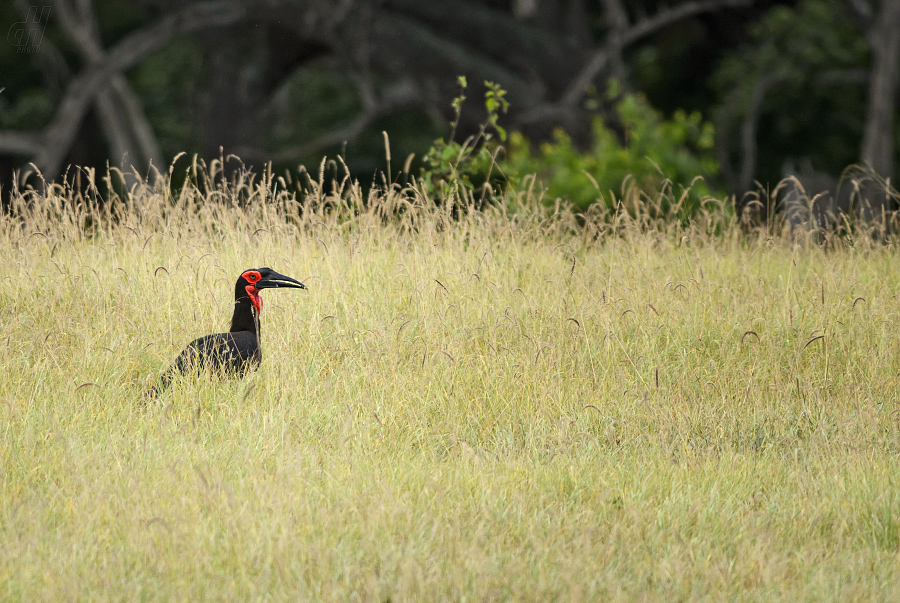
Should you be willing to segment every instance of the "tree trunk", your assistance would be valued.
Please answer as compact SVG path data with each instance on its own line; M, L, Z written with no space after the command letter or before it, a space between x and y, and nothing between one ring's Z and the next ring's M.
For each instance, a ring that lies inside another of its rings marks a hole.
M872 55L872 62L866 123L861 152L862 163L874 172L871 179L861 187L861 217L868 222L880 220L883 213L889 208L885 181L891 178L894 159L893 133L894 101L900 76L900 0L882 0L880 13L868 33Z

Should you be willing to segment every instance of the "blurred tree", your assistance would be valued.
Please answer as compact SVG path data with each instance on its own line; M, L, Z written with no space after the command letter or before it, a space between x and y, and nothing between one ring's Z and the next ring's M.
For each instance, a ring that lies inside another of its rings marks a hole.
M864 164L873 170L875 177L868 182L863 195L864 201L862 206L863 218L868 220L879 217L888 208L889 198L881 180L890 181L896 159L894 143L895 135L894 118L897 108L898 81L900 77L900 0L883 0L873 4L865 0L850 0L870 47L871 63L865 129L862 142L861 159Z
M236 21L244 15L244 8L228 3L205 3L178 10L152 24L127 35L107 52L103 49L90 1L82 0L77 10L65 0L57 0L55 7L71 44L82 56L86 64L79 73L68 82L49 124L40 132L0 132L0 152L18 153L26 150L33 162L48 180L59 174L91 106L96 105L105 126L114 153L143 153L147 160L158 154L156 141L137 100L124 80L120 79L122 72L142 60L152 51L187 33ZM47 52L54 54L51 43L47 42ZM39 55L44 43L34 54ZM138 167L142 172L147 166L142 165Z
M141 102L121 73L114 73L95 99L95 109L110 149L110 157L114 165L120 168L126 177L126 187L132 185L130 165L145 166L153 165L161 171L166 167L156 138L144 112ZM55 6L61 27L85 65L104 61L105 53L97 21L89 3L70 0L55 0ZM54 165L57 159L48 159L49 165Z
M80 132L93 116L101 123L112 161L132 163L143 173L148 160L161 161L162 149L177 150L184 141L158 143L159 134L190 133L206 158L234 152L252 161L298 162L311 154L353 139L382 119L414 109L441 117L458 75L468 75L473 82L496 81L513 99L510 124L541 138L560 125L584 144L589 139L591 116L599 110L584 103L584 91L602 86L609 74L619 72L627 83L623 52L648 36L690 16L743 4L750 0L688 0L642 14L643 3L627 8L623 0L605 0L599 7L582 0L446 0L438 3L413 0L223 0L184 4L167 0L103 1L99 11L89 0L55 0L50 31L64 72L58 91L44 95L56 109L40 118L42 130L13 119L0 135L0 154L14 154L35 163L48 179L56 176L69 161ZM299 129L305 118L293 114L290 93L312 70L326 74L319 83L337 89L333 105L320 110L324 113L342 107L347 111L315 134ZM25 90L17 88L8 96L14 112L28 98ZM155 91L147 85L154 80L193 92ZM472 127L481 120L463 115L461 128ZM180 98L182 113L164 104ZM150 74L145 64L164 72ZM171 57L170 63L153 55ZM287 130L298 133L288 140Z
M754 182L775 183L788 174L791 162L808 162L814 169L838 176L849 164L866 163L883 179L890 177L897 159L892 143L899 133L893 117L897 109L897 86L900 46L900 1L885 0L875 7L863 0L802 0L795 6L772 6L752 28L749 41L722 60L711 81L721 97L716 121L720 162L730 189L739 195L753 188ZM880 214L887 201L883 185L870 189L868 216Z

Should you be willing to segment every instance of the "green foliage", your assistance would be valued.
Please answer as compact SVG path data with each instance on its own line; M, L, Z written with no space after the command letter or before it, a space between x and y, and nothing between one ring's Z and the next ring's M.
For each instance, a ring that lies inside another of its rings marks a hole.
M488 114L487 127L494 129L498 134L501 141L506 141L507 135L505 130L498 125L499 112L506 113L509 106L509 102L505 99L506 91L501 88L499 84L486 81L484 85L488 88L485 95L485 104ZM486 133L485 142L490 140L490 133Z
M450 103L456 115L451 125L451 134L447 142L442 138L435 140L423 159L424 164L420 173L420 183L426 192L439 198L445 198L452 191L470 193L489 179L496 160L497 143L494 137L495 132L500 143L507 141L507 133L498 123L500 113L506 113L509 104L505 97L506 91L498 84L486 80L485 105L487 116L476 135L471 136L461 143L454 140L459 122L463 104L466 98L467 79L463 76L459 76L458 81L462 92Z
M677 111L670 119L666 119L649 105L642 95L625 94L615 102L615 108L624 129L624 141L600 116L593 119L593 139L590 149L583 151L576 148L567 134L558 129L554 134L554 141L541 144L534 152L530 143L520 132L511 136L509 154L501 166L513 185L524 186L527 175L533 174L544 185L549 199L564 198L583 209L598 201L612 206L617 195L625 196L628 191L643 193L655 198L670 181L674 188L666 191L668 200L661 209L667 210L674 199L676 203L686 191L682 210L687 215L694 213L703 198L713 192L699 176L715 176L718 172L718 165L713 155L714 132L711 124L703 121L699 112ZM616 85L610 84L610 95L616 95Z

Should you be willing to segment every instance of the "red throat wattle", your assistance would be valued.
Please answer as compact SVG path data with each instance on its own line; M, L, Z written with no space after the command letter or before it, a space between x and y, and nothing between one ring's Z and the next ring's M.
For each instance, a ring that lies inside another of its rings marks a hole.
M251 284L245 286L245 290L250 298L252 304L255 308L258 316L261 315L262 309L262 300L259 295L259 291L254 285L263 277L258 270L249 270L242 274L242 277Z
M246 285L245 289L250 299L252 304L256 310L257 315L261 315L263 302L261 297L259 295L258 289L253 285Z

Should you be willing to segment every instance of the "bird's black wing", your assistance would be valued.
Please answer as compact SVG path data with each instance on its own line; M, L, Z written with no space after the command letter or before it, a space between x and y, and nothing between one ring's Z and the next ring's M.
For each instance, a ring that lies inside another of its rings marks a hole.
M249 331L234 332L213 334L196 339L188 344L162 376L159 384L155 390L155 394L166 388L176 373L184 374L196 370L207 369L226 374L242 376L248 369L257 367L261 359L257 335Z

